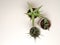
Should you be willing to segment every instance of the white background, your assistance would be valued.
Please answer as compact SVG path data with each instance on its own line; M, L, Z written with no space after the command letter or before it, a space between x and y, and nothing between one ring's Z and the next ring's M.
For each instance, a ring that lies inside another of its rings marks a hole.
M0 0L0 45L60 45L60 0ZM30 19L25 13L27 12L28 8L27 2L29 2L35 6L36 7L40 7L38 6L43 5L43 7L41 9L44 14L44 16L46 16L49 20L50 18L51 24L50 31L44 30L40 28L41 33L40 38L37 38L36 41L28 34L26 33L29 33L29 29L31 28L31 23Z

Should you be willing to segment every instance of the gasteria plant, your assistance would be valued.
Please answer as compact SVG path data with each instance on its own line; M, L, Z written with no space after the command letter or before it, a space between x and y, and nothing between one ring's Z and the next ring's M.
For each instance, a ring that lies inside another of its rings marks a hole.
M51 24L49 20L41 15L39 9L43 6L41 6L37 8L32 8L31 4L29 3L28 2L29 8L29 9L26 14L27 14L32 21L32 28L31 28L29 33L32 37L37 38L35 37L39 37L40 33L40 30L35 26L34 25L34 21L37 17L42 18L43 18L41 21L40 23L39 21L39 25L41 25L41 28L45 29L49 29L50 25Z

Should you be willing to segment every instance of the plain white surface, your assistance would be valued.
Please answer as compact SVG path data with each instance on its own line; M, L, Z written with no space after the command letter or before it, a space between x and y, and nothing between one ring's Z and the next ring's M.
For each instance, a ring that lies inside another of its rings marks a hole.
M0 45L60 45L60 0L0 0ZM50 30L51 31L44 31L42 28L41 30L41 34L44 35L39 37L41 38L37 38L35 42L34 40L30 35L26 34L29 33L29 29L31 28L31 24L30 20L27 15L23 14L27 12L28 7L27 2L29 2L35 6L36 7L41 6L39 5L43 5L43 7L41 9L42 11L45 15L47 17L51 20L51 25L52 23Z

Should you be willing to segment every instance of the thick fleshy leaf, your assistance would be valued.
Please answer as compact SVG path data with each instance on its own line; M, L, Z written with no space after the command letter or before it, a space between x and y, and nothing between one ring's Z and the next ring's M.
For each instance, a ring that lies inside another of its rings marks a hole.
M26 13L24 14L31 15L31 13L30 13Z
M30 11L33 12L32 5L29 3L28 3Z
M41 6L37 8L34 12L38 11L42 6Z

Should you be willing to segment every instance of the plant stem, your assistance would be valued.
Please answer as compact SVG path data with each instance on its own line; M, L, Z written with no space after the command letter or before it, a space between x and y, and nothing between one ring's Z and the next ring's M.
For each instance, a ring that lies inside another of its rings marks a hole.
M32 15L32 26L34 26L34 15Z

